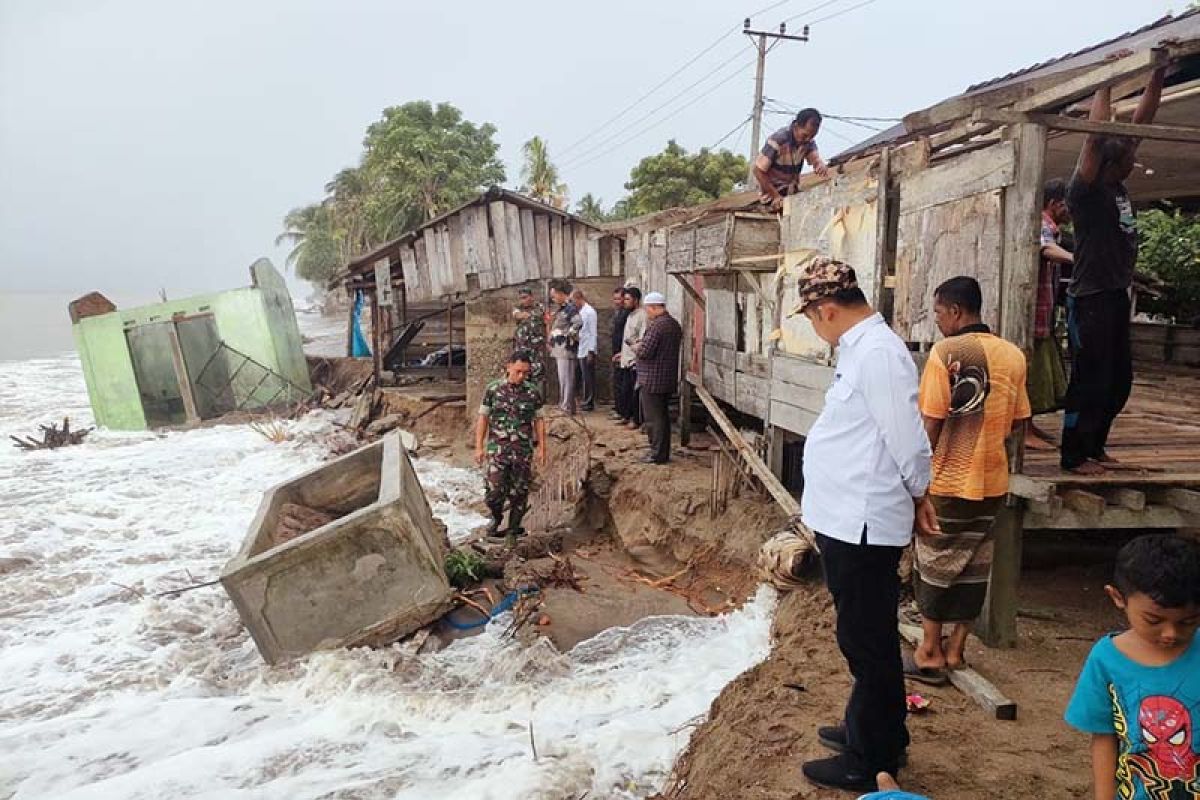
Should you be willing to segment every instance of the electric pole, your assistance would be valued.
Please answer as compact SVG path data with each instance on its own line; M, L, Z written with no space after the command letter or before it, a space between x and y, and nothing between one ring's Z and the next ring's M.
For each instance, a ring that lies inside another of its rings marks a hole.
M754 102L752 112L752 133L750 145L750 177L753 181L753 163L759 151L763 108L763 91L766 56L768 50L767 39L808 42L809 38L809 29L806 25L801 36L786 34L786 23L781 23L778 32L751 30L751 20L747 17L744 21L744 34L754 39L757 52L757 64Z

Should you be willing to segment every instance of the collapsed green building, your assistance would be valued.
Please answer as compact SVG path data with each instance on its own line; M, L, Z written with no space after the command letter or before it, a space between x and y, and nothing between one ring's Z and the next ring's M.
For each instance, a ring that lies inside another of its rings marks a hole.
M96 423L110 429L133 430L190 424L232 413L296 403L310 395L311 387L293 304L284 279L267 259L259 259L250 268L252 284L243 288L121 310L96 291L69 303L73 330Z

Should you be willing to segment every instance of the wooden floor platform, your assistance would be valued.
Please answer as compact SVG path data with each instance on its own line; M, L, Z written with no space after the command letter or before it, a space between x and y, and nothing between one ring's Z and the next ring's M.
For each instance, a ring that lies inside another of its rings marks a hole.
M1120 465L1101 476L1082 476L1061 472L1057 450L1026 451L1024 475L1014 477L1012 493L1027 500L1024 529L1163 528L1200 527L1200 406L1200 370L1140 368L1131 400L1114 426L1107 449ZM1061 414L1038 417L1039 427L1057 435L1061 430Z

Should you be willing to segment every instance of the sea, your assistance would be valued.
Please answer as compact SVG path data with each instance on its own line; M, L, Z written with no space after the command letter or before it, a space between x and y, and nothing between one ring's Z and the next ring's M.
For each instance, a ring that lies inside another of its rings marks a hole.
M654 617L604 632L562 654L544 641L528 648L505 637L503 615L477 636L418 657L404 647L323 652L280 667L265 666L219 585L168 596L161 593L215 579L244 537L263 490L322 462L334 415L319 411L287 424L289 439L276 444L243 424L174 432L95 431L78 447L27 453L9 445L9 435L35 435L38 426L69 417L73 427L93 424L83 378L74 350L64 296L0 294L0 736L0 800L315 798L430 798L554 800L644 797L661 789L695 725L723 685L767 656L774 595L766 588L739 610L717 617ZM485 522L474 509L482 484L476 472L418 457L416 469L452 539L460 542ZM310 351L338 354L345 334L342 321L298 314Z

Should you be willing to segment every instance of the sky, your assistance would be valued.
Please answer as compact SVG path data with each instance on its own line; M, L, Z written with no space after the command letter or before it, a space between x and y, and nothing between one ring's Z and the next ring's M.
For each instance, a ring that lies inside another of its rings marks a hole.
M387 0L0 0L0 292L134 293L163 288L171 296L243 285L255 258L269 256L282 269L286 250L273 244L288 209L318 200L329 177L358 160L364 130L386 107L420 99L454 103L471 121L495 124L510 187L519 186L520 146L534 134L545 138L575 201L589 191L610 204L621 197L631 167L673 138L690 150L716 145L748 153L755 56L740 26L749 13L756 28L776 29L786 19L791 34L811 22L810 42L782 42L768 55L764 94L785 107L814 106L835 116L893 118L958 93L968 85L1116 36L1185 6L1184 0L1007 0L1003 2L924 0L614 0L597 3L532 0L446 3ZM828 156L890 123L866 120L857 125L827 119L819 140ZM787 120L771 113L764 120L763 137ZM292 278L295 293L303 297L308 287Z

